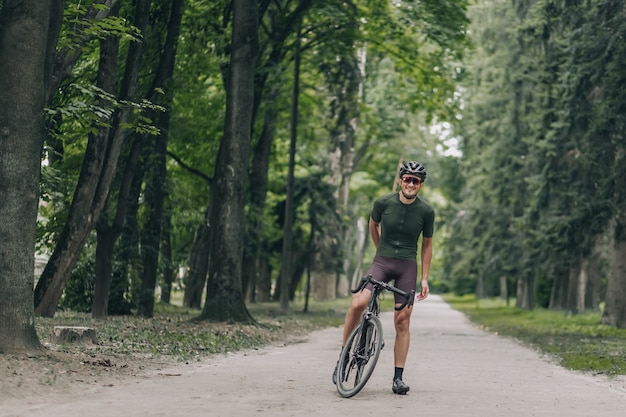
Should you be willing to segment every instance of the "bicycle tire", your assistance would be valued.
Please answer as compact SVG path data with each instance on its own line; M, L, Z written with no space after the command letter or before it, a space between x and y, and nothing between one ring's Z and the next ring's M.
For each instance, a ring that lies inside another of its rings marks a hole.
M337 375L337 391L342 397L347 398L354 396L364 387L372 374L375 367L384 344L383 341L383 331L381 323L377 316L372 316L356 328L349 337L346 344L342 350L340 357Z

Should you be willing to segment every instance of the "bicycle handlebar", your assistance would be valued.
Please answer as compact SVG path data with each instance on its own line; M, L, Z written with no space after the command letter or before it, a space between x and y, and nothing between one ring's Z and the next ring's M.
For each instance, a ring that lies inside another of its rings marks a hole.
M406 307L410 307L414 303L415 295L415 290L412 290L408 293L384 282L376 280L371 275L367 275L361 279L360 283L356 288L351 290L352 293L356 293L362 291L370 282L376 287L390 291L400 295L404 298L404 302L399 306L394 306L394 309L399 311Z

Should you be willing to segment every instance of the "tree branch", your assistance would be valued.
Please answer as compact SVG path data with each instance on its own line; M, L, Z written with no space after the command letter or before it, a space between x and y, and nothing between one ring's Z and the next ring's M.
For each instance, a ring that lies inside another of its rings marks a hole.
M213 178L208 176L200 171L192 167L191 167L185 163L178 157L176 155L169 151L167 151L167 155L169 156L176 162L184 169L193 174L199 177L205 181L209 186L212 184Z

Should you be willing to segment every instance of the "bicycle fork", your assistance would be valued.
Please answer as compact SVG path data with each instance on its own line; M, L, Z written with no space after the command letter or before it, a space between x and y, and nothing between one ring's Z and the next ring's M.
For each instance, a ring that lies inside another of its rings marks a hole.
M362 323L360 331L361 335L359 342L354 351L353 355L357 362L363 365L366 365L373 353L371 350L376 348L372 346L373 332L377 330L375 328L371 323L370 319L374 313L371 312L367 312ZM381 347L381 351L384 346L384 339Z

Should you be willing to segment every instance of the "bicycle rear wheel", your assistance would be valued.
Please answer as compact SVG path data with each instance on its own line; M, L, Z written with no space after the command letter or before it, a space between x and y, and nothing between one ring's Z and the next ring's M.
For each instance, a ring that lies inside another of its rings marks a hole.
M371 375L376 365L381 350L383 346L383 336L382 325L377 316L372 316L361 325L360 325L351 333L346 344L342 350L340 357L337 378L337 388L338 392L342 397L347 398L354 396L364 387Z

